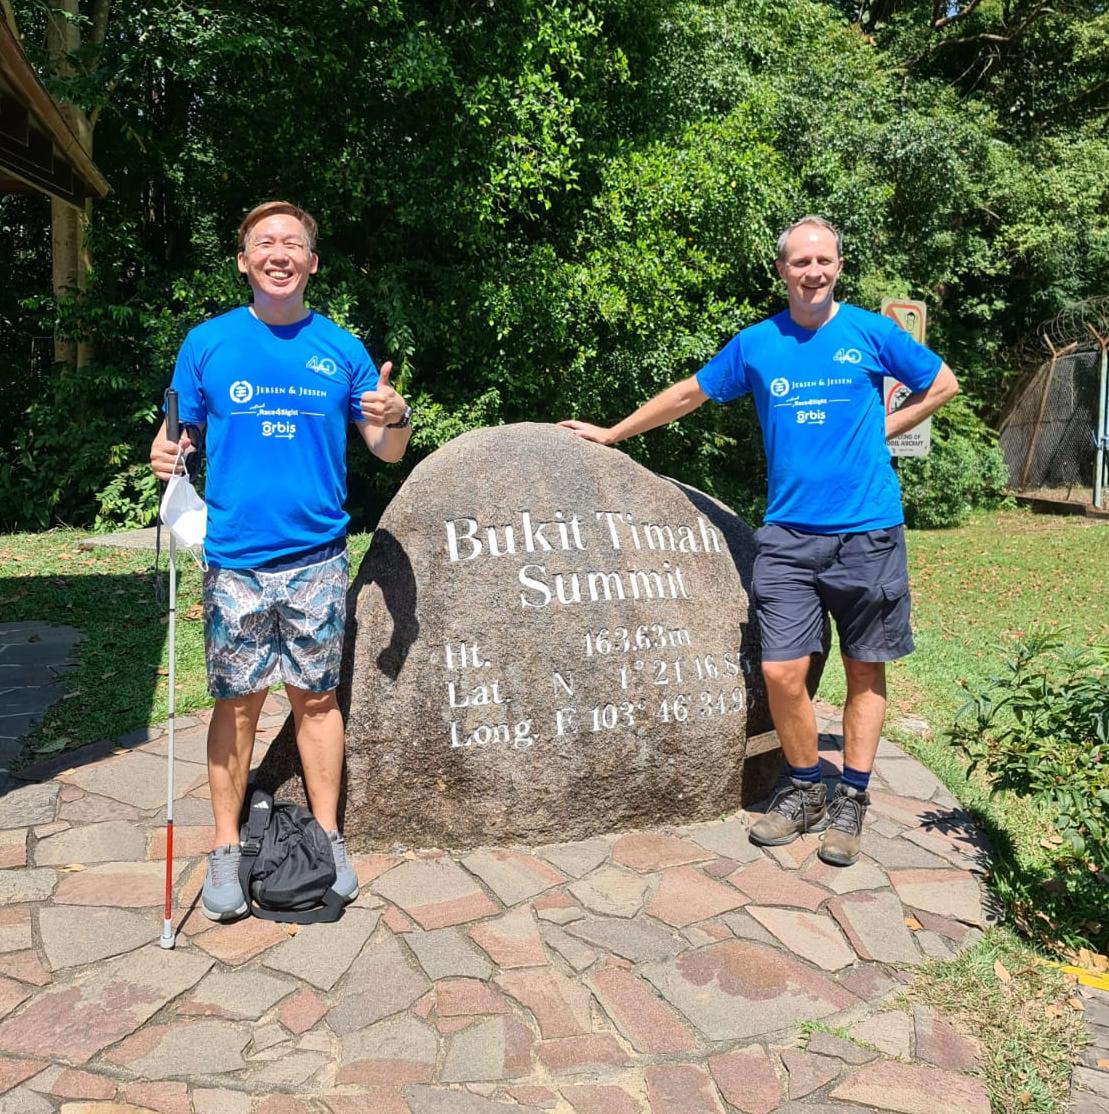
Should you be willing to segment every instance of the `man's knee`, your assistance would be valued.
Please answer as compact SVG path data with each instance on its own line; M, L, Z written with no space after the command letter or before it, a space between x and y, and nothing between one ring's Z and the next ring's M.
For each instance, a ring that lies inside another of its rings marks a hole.
M262 690L239 696L217 698L213 705L213 720L232 721L237 725L249 725L257 720L269 689Z
M855 660L844 656L843 662L847 684L850 690L870 690L885 691L885 663L880 661L872 662Z
M316 716L325 715L338 708L335 689L319 692L302 689L286 684L286 692L294 711L301 715Z
M799 699L807 695L806 682L809 666L809 657L780 661L762 661L762 673L768 689L774 694L793 699Z

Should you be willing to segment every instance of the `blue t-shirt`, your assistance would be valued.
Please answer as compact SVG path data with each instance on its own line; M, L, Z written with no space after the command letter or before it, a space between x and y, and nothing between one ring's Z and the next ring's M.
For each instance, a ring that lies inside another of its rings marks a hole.
M254 569L323 547L343 537L349 518L343 507L346 496L346 431L349 421L360 421L359 396L377 385L378 373L364 346L355 337L315 312L293 325L268 326L243 306L193 328L178 353L172 384L178 393L181 424L205 424L208 468L204 494L208 509L205 555L211 566Z
M740 332L695 376L702 391L719 404L751 393L760 423L768 468L768 504L764 521L818 534L859 532L899 525L904 521L899 487L885 439L884 376L890 375L916 391L929 387L943 362L892 320L841 302L834 316L815 332L798 326L785 311Z

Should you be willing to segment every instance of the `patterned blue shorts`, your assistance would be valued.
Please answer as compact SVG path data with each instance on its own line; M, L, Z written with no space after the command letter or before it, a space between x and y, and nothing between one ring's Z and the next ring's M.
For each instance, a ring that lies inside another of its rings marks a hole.
M346 553L308 567L272 572L243 569L208 569L202 578L208 692L217 699L227 699L265 690L279 679L297 688L315 692L329 692L338 686L345 623L348 561Z

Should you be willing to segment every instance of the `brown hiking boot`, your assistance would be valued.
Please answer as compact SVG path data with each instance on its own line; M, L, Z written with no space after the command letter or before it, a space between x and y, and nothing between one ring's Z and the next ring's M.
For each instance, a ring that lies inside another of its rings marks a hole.
M821 860L832 865L848 866L854 863L858 858L865 814L870 801L868 793L859 791L841 782L837 787L828 806L829 822L817 853Z
M762 846L776 846L790 843L801 833L823 831L829 822L826 807L826 789L822 781L813 783L791 779L789 784L775 795L767 811L762 818L752 825L749 835L751 841Z

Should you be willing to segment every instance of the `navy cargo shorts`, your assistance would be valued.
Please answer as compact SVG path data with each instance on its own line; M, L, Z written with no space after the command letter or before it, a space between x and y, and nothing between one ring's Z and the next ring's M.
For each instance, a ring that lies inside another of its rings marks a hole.
M826 611L834 617L843 656L863 662L889 662L910 653L914 648L910 625L910 603L904 529L898 526L855 533L813 534L776 524L767 524L757 531L752 595L761 638L763 660L788 661L821 651Z

